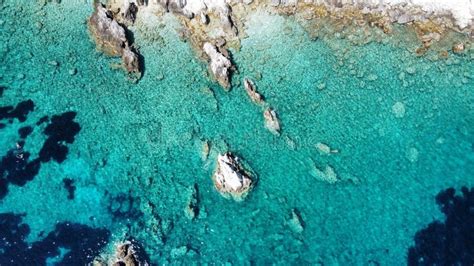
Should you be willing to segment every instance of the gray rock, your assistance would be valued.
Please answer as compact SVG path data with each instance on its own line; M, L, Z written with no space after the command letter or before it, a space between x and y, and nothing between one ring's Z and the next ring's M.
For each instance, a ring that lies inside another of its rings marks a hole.
M209 65L210 65L210 69L215 78L221 86L225 89L230 89L230 82L229 77L230 73L230 69L232 65L231 61L223 54L219 52L215 46L208 42L203 44L203 50L208 56L210 60Z

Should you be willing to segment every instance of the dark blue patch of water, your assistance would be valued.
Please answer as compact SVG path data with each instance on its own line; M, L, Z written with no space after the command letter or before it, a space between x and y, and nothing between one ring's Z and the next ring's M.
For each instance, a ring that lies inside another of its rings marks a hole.
M464 187L461 189L462 195L455 195L455 190L451 188L441 192L436 196L436 201L442 212L447 216L444 222L438 221L434 221L415 235L415 245L409 249L408 256L408 265L474 265L474 188L469 189Z

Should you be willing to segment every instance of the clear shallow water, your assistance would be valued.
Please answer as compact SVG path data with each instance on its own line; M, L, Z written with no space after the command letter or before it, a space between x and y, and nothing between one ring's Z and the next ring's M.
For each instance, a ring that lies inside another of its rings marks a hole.
M226 93L209 79L205 65L197 59L189 45L177 37L178 22L167 16L161 28L139 20L134 30L135 42L145 59L144 77L137 85L127 81L123 72L109 67L118 62L97 52L87 33L86 19L93 9L89 5L69 3L40 5L6 1L1 6L1 85L5 87L0 106L14 105L31 98L35 105L25 121L3 119L0 131L0 157L16 149L19 128L32 124L33 131L26 139L22 149L31 153L30 161L39 156L48 136L44 131L53 121L36 126L38 119L72 111L77 113L73 120L81 129L66 146L69 152L63 161L53 158L42 163L38 173L23 186L8 183L8 191L0 201L0 213L24 214L19 221L12 222L12 228L21 223L28 224L29 232L21 236L27 243L41 243L51 249L49 262L80 264L99 252L60 254L57 244L50 244L51 232L72 232L71 242L82 243L89 233L99 238L96 246L93 237L87 238L99 249L107 250L116 241L131 237L141 243L151 260L158 263L229 262L237 265L254 263L405 264L409 247L414 245L414 235L435 220L445 220L434 197L447 188L473 187L474 104L472 54L450 56L448 60L430 61L389 42L353 46L345 39L310 40L297 24L281 17L253 16L247 23L248 38L243 40L241 51L231 51L239 71L233 77L234 89ZM259 184L243 203L223 199L214 189L210 178L217 153L230 150L243 157L258 175ZM239 82L245 76L252 77L267 101L280 115L283 130L280 138L264 129L261 109L251 103ZM194 221L188 220L184 210L196 183L198 188L200 214ZM319 180L315 168L323 169L329 164L341 180L333 184ZM289 225L293 208L300 212L305 230L300 234L292 231ZM323 155L314 147L320 141L340 151L336 154ZM210 141L211 151L208 161L202 159L202 143ZM74 192L65 188L65 179L73 180ZM11 263L9 255L2 254L1 265ZM181 256L178 248L184 246L187 254ZM20 245L13 245L13 251L22 252ZM6 236L11 232L4 226L1 233ZM69 229L61 227L64 223L76 225Z

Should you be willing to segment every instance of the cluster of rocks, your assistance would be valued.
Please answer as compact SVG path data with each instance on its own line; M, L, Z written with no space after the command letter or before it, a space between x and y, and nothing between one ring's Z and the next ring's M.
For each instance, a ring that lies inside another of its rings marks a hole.
M108 1L107 5L119 15L118 18L125 23L132 22L136 20L139 9L143 5L153 11L161 10L175 14L177 18L181 21L183 25L182 34L204 59L209 60L209 67L210 71L218 83L226 90L230 89L230 73L233 68L227 47L230 40L241 41L237 38L238 30L232 19L232 14L230 5L234 1L218 0L195 0L191 1L179 0L164 0L150 1L126 0L122 2L118 1Z
M112 12L106 9L105 6L99 3L95 6L95 10L88 21L89 28L91 35L95 42L99 50L110 56L114 56L121 57L123 68L136 79L140 78L141 74L139 58L138 54L131 46L127 37L125 28L116 21Z
M354 9L359 10L364 14L373 14L387 18L390 22L402 24L418 21L430 20L445 24L453 29L455 27L461 30L466 29L472 31L469 27L473 25L473 15L474 7L469 2L469 0L463 1L438 1L438 3L427 1L412 0L408 1L391 0L371 1L345 0L306 0L302 1L294 0L271 0L270 5L274 7L293 8L301 7L314 6L323 6L332 13L340 12L346 9ZM464 4L464 8L459 7Z
M273 108L269 107L265 101L263 96L257 91L254 82L248 78L244 78L243 82L244 84L244 88L250 99L256 104L264 107L263 115L265 127L272 133L279 136L281 130L280 126L280 122L277 114Z

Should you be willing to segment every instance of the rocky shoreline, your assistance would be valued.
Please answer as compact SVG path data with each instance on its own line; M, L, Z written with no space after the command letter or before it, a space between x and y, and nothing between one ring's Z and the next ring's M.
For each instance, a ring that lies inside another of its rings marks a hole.
M118 21L122 25L133 24L136 18L142 14L155 14L159 17L166 12L173 14L182 23L182 35L197 52L198 57L208 61L210 73L219 84L228 91L231 87L231 73L237 69L232 64L229 48L240 49L240 39L245 38L244 23L252 13L263 10L270 13L294 17L298 21L307 29L310 35L319 36L322 22L327 20L333 27L332 32L339 35L346 28L359 28L364 27L381 29L383 34L393 34L393 28L394 24L406 25L415 31L420 45L414 52L419 55L426 53L434 43L438 42L451 32L457 32L463 37L461 41L452 41L449 48L445 47L439 50L450 50L458 53L471 48L474 35L474 5L468 0L444 1L430 2L419 0L393 0L373 1L307 0L303 1L289 0L256 1L250 0L198 0L194 1L160 0L147 1L137 0L113 1L109 0L106 5L108 11L114 21ZM133 57L132 49L127 49L127 41L122 54L126 71L135 73L139 72L137 59ZM103 41L96 37L96 44L103 47ZM93 36L97 36L97 31L92 30Z

